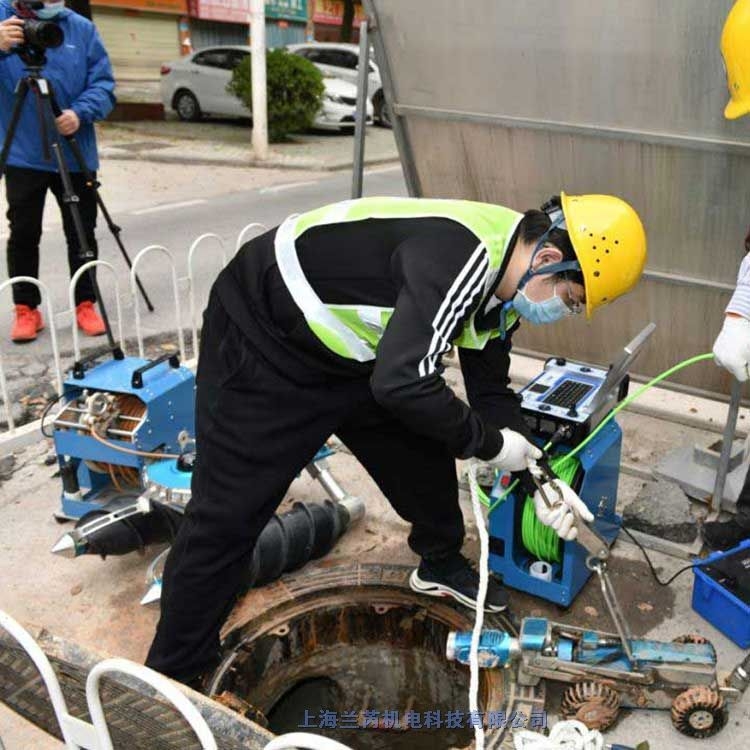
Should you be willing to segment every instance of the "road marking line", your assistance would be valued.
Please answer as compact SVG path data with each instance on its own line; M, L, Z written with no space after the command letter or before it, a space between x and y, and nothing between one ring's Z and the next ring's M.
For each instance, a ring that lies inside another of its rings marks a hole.
M262 194L275 193L300 187L311 185L318 184L319 180L311 180L313 181L308 181L289 183L275 186L267 187L260 189L258 193Z
M164 211L173 209L187 207L207 203L207 199L195 199L186 201L164 204L134 211L131 212L131 215L142 215Z

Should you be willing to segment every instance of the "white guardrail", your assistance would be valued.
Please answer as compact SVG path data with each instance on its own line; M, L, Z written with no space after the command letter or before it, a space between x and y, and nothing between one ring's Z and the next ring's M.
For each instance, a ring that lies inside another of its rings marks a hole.
M138 348L138 356L143 357L145 352L137 278L142 279L148 288L148 278L166 272L171 276L175 330L175 341L183 362L192 368L196 366L199 348L199 318L198 293L207 291L218 273L228 262L224 239L217 234L205 233L196 238L187 251L185 276L179 276L177 262L172 252L162 245L149 245L140 250L133 259L129 277L130 308L133 312L133 332ZM70 281L67 298L68 307L55 312L48 287L39 280L23 276L12 278L0 283L0 294L17 282L33 283L40 290L46 313L54 373L50 385L54 386L57 397L62 394L64 375L55 321L66 316L72 316L71 327L74 359L79 360L81 355L79 337L75 316L74 290L79 278L91 268L104 269L112 280L115 302L116 326L113 321L113 333L125 353L126 349L123 331L123 309L117 271L110 262L95 260L87 263L77 270ZM39 440L40 420L18 427L13 414L13 406L21 394L11 394L6 373L8 348L0 344L0 415L4 416L7 427L0 429L0 456ZM235 246L236 251L254 233L266 231L266 225L254 222L244 227L238 234ZM215 273L196 273L196 260L209 251L216 260ZM192 357L187 363L184 328L189 329L191 335ZM156 271L149 268L143 259L157 257L161 260ZM14 359L24 353L17 349L13 351ZM99 283L101 288L106 288L101 277ZM4 335L0 331L0 342Z
M112 658L100 661L93 666L86 677L85 696L90 720L81 719L70 712L57 674L46 654L28 631L7 613L0 609L0 632L4 632L24 650L33 664L38 676L28 673L29 681L25 687L31 687L39 678L44 684L48 699L56 720L66 750L113 750L113 744L102 701L101 688L102 678L109 677L119 681L123 677L137 680L153 690L163 704L170 706L189 726L202 750L218 750L219 745L209 723L185 692L183 687L151 669L123 658ZM295 732L275 737L265 744L265 750L352 750L348 747L324 736L300 732ZM120 716L119 731L127 736L128 728ZM139 729L134 723L133 730ZM229 735L221 734L224 739Z

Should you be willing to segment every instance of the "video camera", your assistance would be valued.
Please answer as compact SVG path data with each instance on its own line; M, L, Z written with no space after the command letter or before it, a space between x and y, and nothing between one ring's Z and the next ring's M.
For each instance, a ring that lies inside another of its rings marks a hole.
M62 29L56 22L49 20L42 20L34 17L34 12L44 7L44 3L39 0L16 0L14 6L17 16L23 20L24 44L13 49L28 65L44 65L44 50L60 47L64 40L64 34Z

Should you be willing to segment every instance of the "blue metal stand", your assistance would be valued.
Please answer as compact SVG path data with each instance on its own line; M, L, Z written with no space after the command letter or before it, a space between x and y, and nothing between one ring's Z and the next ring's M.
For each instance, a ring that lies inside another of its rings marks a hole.
M154 365L134 382L134 372L152 363L145 359L130 357L120 360L106 361L77 377L71 376L64 383L65 402L84 396L84 391L135 396L145 405L143 423L136 429L133 442L108 438L108 442L126 449L147 452L179 453L178 436L182 431L194 436L194 374L184 367L176 367L165 361ZM54 438L56 451L61 468L73 464L81 491L74 497L62 491L60 517L76 519L88 512L99 508L116 489L108 473L91 470L91 462L134 468L141 473L146 461L143 457L126 453L96 441L86 429L63 424L59 417L55 423Z
M490 569L500 576L508 586L566 607L571 604L592 573L585 565L586 551L575 542L563 542L562 563L552 563L552 577L549 582L531 575L528 568L536 559L524 547L521 535L521 526L525 497L513 493L491 514L489 522L490 544ZM622 438L620 426L612 420L579 456L583 474L578 492L595 517L593 527L611 546L618 534L623 519L615 513Z

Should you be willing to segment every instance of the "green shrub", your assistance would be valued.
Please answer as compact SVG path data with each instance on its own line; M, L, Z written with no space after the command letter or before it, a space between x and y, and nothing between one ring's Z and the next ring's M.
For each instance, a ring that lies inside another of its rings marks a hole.
M266 63L267 67L267 98L269 138L273 142L280 142L290 133L303 131L311 126L321 105L324 91L323 77L320 71L309 60L281 49L267 51ZM233 71L232 79L228 86L228 91L238 97L248 109L252 109L251 56L249 54Z

